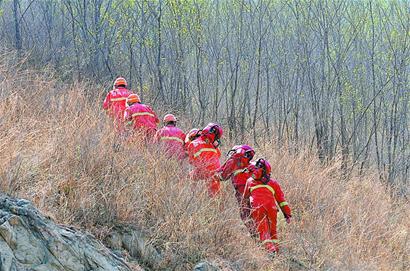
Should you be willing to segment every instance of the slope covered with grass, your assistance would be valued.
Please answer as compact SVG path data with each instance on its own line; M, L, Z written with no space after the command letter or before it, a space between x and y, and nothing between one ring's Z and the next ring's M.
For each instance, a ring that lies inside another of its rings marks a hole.
M92 95L99 86L84 82L62 83L50 70L36 71L24 68L25 63L14 63L9 56L2 55L0 65L0 191L31 200L37 207L60 223L75 225L89 231L103 241L115 225L134 226L144 230L152 244L160 250L163 256L157 268L175 270L190 270L199 260L208 259L229 270L296 270L300 269L365 270L408 270L410 204L403 199L395 199L372 171L359 178L353 173L346 179L340 175L340 161L336 160L325 166L316 159L314 154L301 148L295 153L277 148L273 142L266 142L257 149L257 156L267 157L273 166L272 176L280 181L294 213L292 223L286 226L280 221L279 235L282 253L272 261L251 237L240 220L232 187L227 183L221 198L210 200L202 184L194 184L186 177L189 167L163 157L154 145L147 147L139 142L120 141L101 108L103 97ZM230 146L246 142L225 142L221 151L226 152ZM186 130L192 127L181 127Z

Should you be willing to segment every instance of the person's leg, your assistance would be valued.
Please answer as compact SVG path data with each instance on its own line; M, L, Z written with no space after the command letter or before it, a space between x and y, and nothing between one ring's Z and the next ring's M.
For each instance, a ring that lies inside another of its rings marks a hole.
M277 212L276 208L268 207L267 206L266 211L268 216L268 220L270 235L270 240L271 245L269 245L269 251L278 253L279 251L278 241L277 234Z
M251 208L250 204L249 199L247 199L243 198L243 194L244 193L237 189L235 191L235 196L238 202L240 214L240 216L245 225L253 238L257 236L257 232L255 224L252 218L251 217Z
M252 209L251 211L251 215L256 227L256 229L259 234L260 241L265 242L265 240L269 240L270 238L269 224L268 223L267 214L264 209L261 205L261 207L257 207Z

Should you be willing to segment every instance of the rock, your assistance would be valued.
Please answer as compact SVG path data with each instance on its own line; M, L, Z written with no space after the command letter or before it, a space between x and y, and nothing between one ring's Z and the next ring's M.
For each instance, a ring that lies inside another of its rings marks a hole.
M137 259L141 263L153 269L159 269L162 261L162 257L160 253L156 248L147 242L147 238L142 231L128 225L126 226L117 226L113 228L111 234L106 238L105 242L107 246L116 251L125 250L132 258Z
M194 267L194 271L216 271L221 270L207 261L203 261L199 263Z
M16 270L27 270L42 271L63 270L74 271L91 270L100 271L104 270L121 271L126 271L131 269L124 260L113 253L101 243L91 236L65 226L56 225L54 222L46 218L37 211L29 201L11 198L0 193L0 271Z

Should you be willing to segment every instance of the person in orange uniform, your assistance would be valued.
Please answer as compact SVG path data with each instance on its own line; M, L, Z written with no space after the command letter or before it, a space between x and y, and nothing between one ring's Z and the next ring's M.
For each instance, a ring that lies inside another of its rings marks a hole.
M122 123L125 109L126 107L126 101L127 97L132 93L127 88L127 84L126 80L122 77L118 77L114 83L113 90L109 91L103 103L103 107L107 112L114 120L117 123Z
M142 104L140 99L137 94L130 94L127 99L127 106L125 110L124 116L124 120L126 121L128 127L132 127L134 132L142 133L146 140L151 138L152 143L152 138L155 134L159 120L155 112L148 105Z
M167 154L171 157L175 157L181 160L185 157L185 151L184 147L185 133L180 129L176 125L177 121L176 117L172 114L166 114L163 119L164 127L157 131L155 138L155 142L160 143L164 148Z
M207 180L208 190L211 196L215 196L220 190L220 180L215 174L220 167L220 162L219 160L221 153L218 147L223 133L222 127L219 125L214 123L210 123L200 132L200 136L192 141L187 148L188 156L190 164L194 166L194 168L190 173L190 177L194 180Z
M197 128L193 128L186 134L185 141L185 146L184 144L186 156L188 156L188 150L187 152L188 147L192 141L196 139L200 136L200 132L201 130Z
M240 215L245 224L253 235L255 231L253 224L247 219L250 218L250 210L249 199L246 199L243 197L247 180L251 177L251 172L248 168L255 154L254 149L248 145L235 145L228 153L228 158L218 171L220 179L223 181L230 179L235 190L235 195L237 200L240 207Z
M198 128L194 128L192 129L186 134L185 141L185 147L187 148L190 143L194 140L200 136L200 130Z
M277 228L277 214L278 210L276 204L278 204L286 219L286 223L290 223L291 214L291 210L287 202L280 186L278 182L270 177L271 169L269 162L264 159L259 159L252 170L252 177L248 179L244 193L244 198L250 198L251 216L256 226L260 239L270 253L277 253L279 249L278 245Z

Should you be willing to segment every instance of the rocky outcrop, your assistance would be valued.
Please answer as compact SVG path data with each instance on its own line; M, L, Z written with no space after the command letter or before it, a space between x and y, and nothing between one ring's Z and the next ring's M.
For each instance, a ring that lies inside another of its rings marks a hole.
M216 271L220 270L219 268L210 263L206 261L203 261L199 263L194 267L194 271Z
M129 225L123 226L117 226L112 229L110 235L104 240L108 247L117 253L121 255L124 251L128 254L134 259L138 259L138 262L150 269L156 270L161 269L162 256L155 247L147 242L148 238L143 234L143 232Z
M124 260L113 253L101 243L91 236L68 227L57 225L52 221L41 215L33 206L29 201L11 198L4 195L0 194L0 271L15 271L26 270L41 271L64 270L80 271L83 270L105 270L122 271L131 270Z

